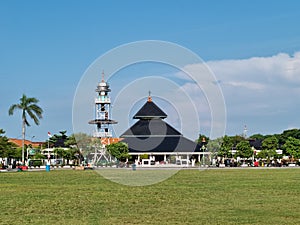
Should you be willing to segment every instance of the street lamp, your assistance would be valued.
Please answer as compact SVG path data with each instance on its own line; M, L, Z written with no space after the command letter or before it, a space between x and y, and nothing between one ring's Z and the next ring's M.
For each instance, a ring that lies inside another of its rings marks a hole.
M26 151L26 155L27 163L26 161L28 167L29 160L28 162L29 158L29 156L28 149L29 151L28 145ZM32 140L36 137L34 136L32 136L31 139L31 144L30 142L31 148L32 149L33 148L32 144Z
M202 139L202 144L201 149L203 154L202 155L202 165L203 167L205 163L204 158L204 153L206 149L206 145L205 147L206 143L206 140L204 136Z

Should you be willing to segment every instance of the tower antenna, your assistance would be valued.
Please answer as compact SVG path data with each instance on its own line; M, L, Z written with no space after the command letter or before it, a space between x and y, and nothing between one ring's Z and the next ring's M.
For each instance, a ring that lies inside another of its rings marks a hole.
M243 136L245 138L247 138L247 134L248 128L247 130L247 125L244 125Z
M102 81L100 82L105 82L104 77L105 77L104 70L102 70Z

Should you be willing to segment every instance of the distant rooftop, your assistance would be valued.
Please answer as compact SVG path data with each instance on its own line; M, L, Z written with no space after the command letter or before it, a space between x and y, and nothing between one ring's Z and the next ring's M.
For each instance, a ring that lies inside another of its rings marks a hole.
M31 145L33 147L39 147L45 142L34 142L27 140L26 141L25 139L24 144L28 146L29 145ZM10 138L9 137L9 142L16 144L18 147L22 147L22 139Z

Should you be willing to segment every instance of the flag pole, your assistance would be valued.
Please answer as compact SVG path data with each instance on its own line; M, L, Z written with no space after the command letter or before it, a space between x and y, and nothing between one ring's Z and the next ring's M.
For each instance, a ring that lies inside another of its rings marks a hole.
M48 132L48 150L50 148L49 141L52 136L50 132Z

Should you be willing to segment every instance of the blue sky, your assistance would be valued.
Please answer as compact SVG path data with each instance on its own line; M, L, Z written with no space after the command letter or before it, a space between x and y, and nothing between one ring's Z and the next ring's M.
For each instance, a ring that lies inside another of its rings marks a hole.
M120 45L141 40L159 40L171 42L184 46L199 55L212 70L219 81L225 98L227 114L227 124L226 133L232 135L241 133L246 123L249 133L278 133L285 129L299 126L299 75L300 31L299 27L300 15L300 3L295 1L163 1L12 1L0 1L0 85L0 128L4 129L8 137L21 137L21 121L19 113L10 118L7 111L10 105L17 102L23 93L38 98L45 112L40 126L33 125L27 129L27 139L46 140L48 131L56 133L60 130L65 130L72 134L72 105L76 88L82 76L91 63L106 52ZM120 87L126 80L121 77L111 81L112 91L118 93ZM142 66L133 72L129 69L133 80L143 75ZM209 134L209 126L204 125L200 132ZM161 73L165 74L169 72L162 68ZM154 69L156 75L162 75ZM209 112L204 110L202 115Z

